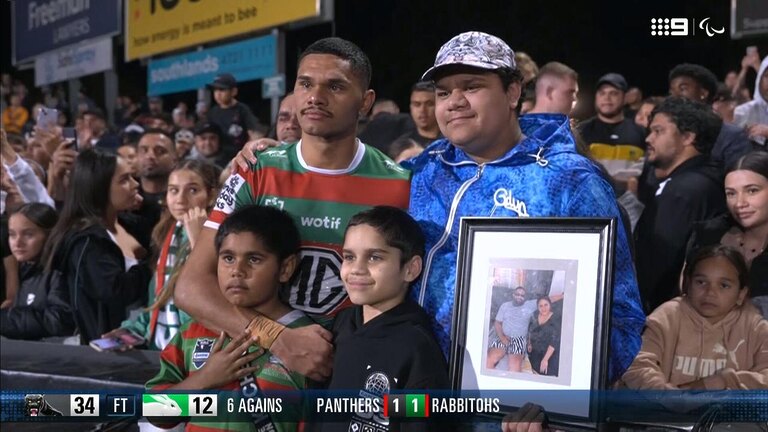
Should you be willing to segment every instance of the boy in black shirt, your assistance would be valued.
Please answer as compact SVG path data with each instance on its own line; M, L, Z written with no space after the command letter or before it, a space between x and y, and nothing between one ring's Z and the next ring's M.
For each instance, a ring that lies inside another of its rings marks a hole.
M424 236L418 224L405 212L394 207L378 206L353 216L347 228L343 248L341 276L350 299L356 305L338 313L333 326L335 349L333 374L329 390L360 390L361 397L378 397L393 390L412 389L449 389L446 362L432 332L429 317L422 308L407 297L410 284L420 276L425 248ZM353 415L349 425L354 430L364 430L363 425L379 432L389 430L389 421L380 415L368 416Z

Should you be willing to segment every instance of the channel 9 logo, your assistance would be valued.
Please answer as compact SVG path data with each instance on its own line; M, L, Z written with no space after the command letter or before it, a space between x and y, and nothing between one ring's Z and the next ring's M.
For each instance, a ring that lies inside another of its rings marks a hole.
M695 35L696 23L696 19L680 18L651 18L650 22L651 36L684 36ZM698 28L704 31L708 37L712 37L718 34L723 34L726 28L722 27L717 29L709 24L710 16L699 22Z

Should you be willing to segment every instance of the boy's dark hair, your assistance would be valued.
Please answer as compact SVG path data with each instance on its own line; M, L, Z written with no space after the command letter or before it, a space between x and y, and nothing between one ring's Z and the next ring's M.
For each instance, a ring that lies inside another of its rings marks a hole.
M708 91L708 94L706 102L710 105L713 101L717 91L717 86L718 80L714 73L708 69L700 65L684 63L676 66L670 71L668 79L670 83L674 79L681 76L689 77L696 81L702 87Z
M418 92L428 92L432 93L435 91L435 87L434 82L430 81L419 81L413 85L411 89L411 93Z
M651 113L649 120L649 125L657 114L662 113L668 116L671 122L675 124L681 133L691 132L695 134L694 148L702 154L710 154L722 126L722 120L709 106L699 102L680 97L669 97L660 104L655 107Z
M702 261L709 258L722 257L728 260L737 270L738 276L739 290L748 286L749 271L745 260L742 254L736 249L732 247L720 244L715 245L705 246L695 251L686 264L684 274L683 293L687 294L695 268Z
M290 215L286 212L275 207L251 205L237 210L228 217L220 226L215 237L215 247L218 254L224 240L228 235L247 232L251 233L261 239L268 251L275 254L280 261L299 252L300 244L300 235Z
M364 91L368 89L371 81L372 69L370 61L367 55L358 46L351 42L337 37L330 37L316 41L306 48L299 58L299 65L306 56L313 54L329 54L341 58L349 63L353 74L359 78Z
M399 208L388 206L377 206L359 213L352 217L345 231L351 227L359 225L368 225L374 228L384 239L388 246L401 250L401 266L407 262L415 256L424 257L425 253L425 237L418 223L407 213Z

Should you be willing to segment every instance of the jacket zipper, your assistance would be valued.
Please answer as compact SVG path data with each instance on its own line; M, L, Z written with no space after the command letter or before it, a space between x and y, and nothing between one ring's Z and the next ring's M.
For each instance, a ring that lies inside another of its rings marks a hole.
M422 279L422 283L420 289L418 301L419 305L423 307L426 290L431 263L437 250L441 248L447 241L451 233L453 223L459 202L463 195L470 186L480 178L485 167L485 163L478 166L475 176L461 185L452 201L451 207L443 234L439 240L428 253L426 259L426 263Z

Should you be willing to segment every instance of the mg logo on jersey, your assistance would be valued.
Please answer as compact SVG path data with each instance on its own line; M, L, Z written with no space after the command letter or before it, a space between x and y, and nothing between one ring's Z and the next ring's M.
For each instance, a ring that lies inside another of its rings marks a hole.
M290 305L299 310L313 314L327 314L345 300L346 294L340 277L341 257L333 250L314 247L302 248L299 267L291 282Z

